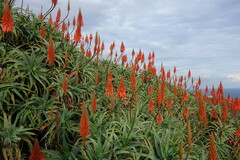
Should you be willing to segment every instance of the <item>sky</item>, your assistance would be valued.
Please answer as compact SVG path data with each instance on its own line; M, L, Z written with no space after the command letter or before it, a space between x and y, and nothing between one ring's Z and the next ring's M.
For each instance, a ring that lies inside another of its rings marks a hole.
M130 55L133 48L137 51L142 50L147 56L149 52L155 51L155 66L159 69L162 63L164 66L165 70L172 70L176 66L178 75L187 75L189 68L193 77L197 80L200 75L203 89L207 85L211 88L213 86L218 87L220 80L225 88L240 88L240 17L240 0L119 0L70 0L71 8L69 17L71 21L73 16L77 16L80 7L83 15L84 25L82 29L83 34L94 34L97 30L105 44L105 48L109 48L110 44L115 41L116 47L120 47L121 42L124 42L126 49L126 53ZM43 5L43 13L51 6L51 0L24 0L24 9L28 3L30 8L34 13L39 14ZM58 4L52 14L57 12L58 8L61 8L63 18L66 13L68 0L58 0ZM21 0L16 0L16 6L21 6Z

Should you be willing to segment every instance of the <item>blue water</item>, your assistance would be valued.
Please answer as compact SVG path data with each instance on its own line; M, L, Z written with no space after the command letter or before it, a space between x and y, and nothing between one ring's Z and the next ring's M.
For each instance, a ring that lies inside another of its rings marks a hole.
M228 88L224 89L224 91L225 97L229 96L228 95L229 92L232 98L238 97L239 99L240 97L240 88Z

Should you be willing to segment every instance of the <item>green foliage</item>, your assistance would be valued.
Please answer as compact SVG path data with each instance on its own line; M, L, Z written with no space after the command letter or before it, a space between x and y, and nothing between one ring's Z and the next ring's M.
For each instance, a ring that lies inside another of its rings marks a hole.
M108 60L97 61L94 54L91 58L86 57L75 45L65 41L63 34L45 21L38 19L33 13L13 7L12 11L15 24L13 33L0 33L0 69L2 69L0 76L0 149L0 159L23 159L29 156L34 138L38 138L44 154L48 160L73 160L77 159L108 160L112 159L157 160L166 160L179 159L180 142L184 141L183 152L183 158L187 157L194 160L208 158L209 134L214 131L218 155L222 159L234 160L234 155L239 155L238 147L231 144L228 140L239 141L235 134L239 118L230 113L227 121L218 123L211 115L211 107L217 108L217 112L221 114L221 106L205 102L209 124L205 127L201 124L197 115L198 114L199 100L189 93L188 101L182 104L181 100L183 93L183 88L178 88L178 96L174 100L174 86L168 81L166 89L165 99L171 98L173 105L172 109L167 108L165 103L155 107L153 111L148 112L148 104L150 97L146 91L151 84L155 89L152 98L156 98L158 94L158 85L163 83L158 76L153 76L150 71L136 72L137 82L136 92L132 92L130 85L130 76L131 70ZM114 94L116 94L121 74L130 100L120 100L114 97L114 108L111 109L111 98L105 95L106 82L109 69L113 75ZM81 114L81 104L86 101L90 126L90 134L87 138L86 147L83 146L83 141L79 135L79 125ZM189 119L191 123L192 135L191 149L188 154L188 140L186 124L183 113L186 106L190 111ZM47 56L50 34L53 37L56 59L53 65L49 66ZM96 91L97 105L97 112L93 112L90 106L93 91ZM66 73L68 88L65 94L62 88L64 73ZM39 35L40 25L44 24L46 35L44 39ZM156 118L159 110L164 120L161 124L156 124ZM66 50L68 54L68 64L66 67L64 58ZM94 83L97 70L99 77L99 84Z

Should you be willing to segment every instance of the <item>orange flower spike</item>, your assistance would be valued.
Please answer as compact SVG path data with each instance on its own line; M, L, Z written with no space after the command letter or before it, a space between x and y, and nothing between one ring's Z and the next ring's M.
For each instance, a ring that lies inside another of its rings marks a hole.
M76 25L76 20L74 15L73 19L73 23L72 21L73 27Z
M209 160L219 160L216 146L215 141L214 133L212 132L211 131L210 139L210 143L209 152L208 156Z
M13 31L14 23L11 13L9 6L9 2L10 1L6 0L5 6L3 12L2 19L1 17L2 22L1 20L2 24L2 28L3 32L11 32Z
M127 55L123 55L121 59L122 61L122 66L124 66L124 65L127 60Z
M145 71L146 69L147 68L145 62L143 67Z
M156 124L161 124L163 121L162 115L161 114L159 110L156 118Z
M74 40L77 44L78 43L80 42L82 37L81 30L81 26L79 25L77 25L77 28L74 35Z
M202 85L201 84L201 80L200 75L197 83L198 83L198 86Z
M105 89L107 97L108 96L114 95L113 94L113 88L112 79L112 75L111 71L108 71L107 85Z
M206 121L207 117L206 110L203 99L202 93L201 89L199 92L199 103L198 116L201 122Z
M66 49L64 56L64 60L65 68L68 64L68 53Z
M70 35L69 31L68 31L65 36L65 40L68 42L70 39Z
M226 121L228 118L228 107L225 101L222 108L222 112L221 117L223 121Z
M189 110L187 106L184 110L183 115L187 120L189 116Z
M168 98L166 106L170 109L172 109L172 102L170 98Z
M152 95L154 91L154 89L152 85L151 84L148 88L148 95Z
M100 84L99 83L99 77L98 70L96 70L95 81L96 85Z
M205 93L207 94L209 90L207 85L206 84Z
M39 145L39 143L37 139L35 139L34 145L32 149L31 154L29 158L29 160L47 160L42 158L44 157L44 156L41 149Z
M87 43L89 43L89 38L87 34L85 37L85 43L89 44Z
M152 58L150 51L148 55L148 60L151 60Z
M127 98L126 88L124 84L123 77L122 75L120 81L119 85L117 89L117 93L116 97L121 100L123 98Z
M40 35L43 39L45 37L45 33L44 24L42 22L40 30Z
M66 24L63 20L62 27L62 32L64 33L66 30Z
M153 109L154 111L154 102L151 98L148 105L148 110L150 113Z
M51 13L48 21L52 26L53 22Z
M132 66L130 80L130 86L133 92L135 91L136 87L136 78L135 73L134 66Z
M184 94L182 98L181 103L182 104L188 100L188 95L185 89Z
M189 69L188 75L188 79L192 78L191 77L191 71Z
M224 95L222 82L221 81L218 88L218 92L222 95Z
M92 32L89 36L90 41L92 41L93 37Z
M238 130L237 128L235 136L240 138L240 127L238 127Z
M78 23L80 26L81 27L85 26L84 25L82 13L80 9L79 8L78 19L77 17Z
M121 53L125 51L125 47L123 42L122 42L120 47L120 51Z
M92 96L91 108L94 114L94 111L95 113L97 109L97 105L96 94L94 90Z
M171 73L170 69L167 73L167 79L170 79L171 77Z
M177 68L176 70L176 66L174 66L173 73L176 74Z
M135 52L133 48L132 50L132 57L136 56L135 55Z
M70 0L68 0L68 4L67 9L69 13L70 11Z
M59 0L52 0L52 2L54 5L55 7L57 5L58 1Z
M50 35L49 45L48 50L48 54L47 58L49 62L50 67L54 62L56 58L55 57L54 47L52 39L52 36Z
M84 147L86 147L86 139L89 134L90 136L90 130L89 121L87 113L87 111L86 106L84 101L82 107L82 111L79 127L79 136L81 136L83 141Z
M59 7L56 17L56 22L59 22L60 21L61 13L61 9Z
M213 118L218 118L218 115L215 109L213 107L211 113Z
M42 9L41 10L40 14L38 18L39 20L43 20L43 14L42 14ZM42 8L42 7L41 7Z
M188 117L186 117L187 125L187 134L188 148L188 153L190 153L190 150L192 142L192 135L191 128L190 119L189 121Z
M62 89L64 93L65 95L68 89L68 85L67 82L66 73L64 73L64 77L62 85Z
M101 50L102 52L105 48L104 42L102 42L101 46Z

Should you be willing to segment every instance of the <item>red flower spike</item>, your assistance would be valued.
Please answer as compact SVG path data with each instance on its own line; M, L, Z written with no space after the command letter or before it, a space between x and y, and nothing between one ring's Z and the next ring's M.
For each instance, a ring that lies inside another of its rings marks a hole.
M78 19L78 25L80 25L80 27L83 27L84 25L82 13L80 9L79 10L78 17L77 21Z
M125 47L123 42L122 41L120 48L120 52L124 52L125 51Z
M126 89L126 88L124 84L123 77L122 75L120 81L119 85L117 89L117 93L116 97L121 100L123 98L127 98Z
M66 24L63 20L62 27L62 32L64 33L66 30Z
M87 109L86 108L85 103L84 101L82 107L82 111L79 127L79 136L81 136L83 141L84 146L86 147L86 139L89 134L90 136L90 130L89 121L87 113Z
M52 26L53 24L52 15L50 13L50 16L48 21Z
M74 40L77 44L78 43L80 42L82 37L81 30L81 26L79 25L77 25L77 28L74 35Z
M151 58L151 53L149 51L148 60L151 60L152 56Z
M206 111L206 110L203 99L202 95L202 91L200 89L199 94L199 103L198 116L201 122L204 122L207 117L205 116L207 116Z
M177 66L174 66L173 73L175 74L177 70L176 67Z
M201 80L200 75L198 81L198 86L202 85L201 84Z
M12 32L14 26L14 22L10 11L9 5L9 1L7 0L6 1L5 6L3 12L2 19L1 17L2 22L1 20L2 24L2 28L3 32Z
M68 42L70 39L70 33L68 31L65 36L65 40Z
M29 160L47 160L42 158L44 157L44 156L41 149L40 148L39 143L37 139L35 139L34 145L32 149L31 154L29 158Z
M132 53L132 57L134 57L135 56L135 52L133 48Z
M210 143L209 152L208 156L209 160L219 160L216 146L215 142L215 138L213 132L211 132L210 139Z
M101 50L102 52L105 48L104 42L102 42L101 46Z
M151 84L148 88L148 94L151 95L153 94L154 90L152 85Z
M156 124L161 124L163 121L162 115L161 115L160 111L159 111L156 118Z
M76 20L74 15L73 20L73 22L72 23L74 27L76 24Z
M40 35L43 39L45 37L45 33L44 24L42 22L40 30Z
M154 102L151 98L148 105L148 110L150 113L153 109L154 111Z
M68 86L66 77L66 73L64 73L64 77L62 85L62 89L64 93L65 95L68 89Z
M69 13L70 10L70 0L68 0L68 4L67 9Z
M58 1L59 0L52 0L52 2L54 5L55 7L57 5Z
M92 95L92 97L91 108L94 113L95 111L96 113L97 107L96 95L95 90Z
M136 78L135 73L134 66L132 66L130 80L130 86L133 92L135 91L136 87Z
M152 60L156 59L155 58L155 54L153 50L152 55Z
M96 70L95 81L96 85L100 84L99 83L99 79L98 70Z
M61 9L59 7L56 17L56 22L59 22L60 21L61 13Z
M172 109L172 102L170 98L168 98L166 106L170 109Z
M189 116L189 110L187 106L184 110L183 116L187 119Z
M185 89L184 94L181 100L181 104L182 104L188 100L188 95Z
M43 18L42 9L38 18L39 20L43 20Z
M191 71L189 69L188 75L188 79L192 78L191 77Z
M212 114L213 119L214 118L218 118L218 115L215 109L213 107L211 112Z
M107 97L108 96L114 95L113 94L113 88L112 79L112 75L111 71L108 71L107 85L105 89Z
M50 67L54 62L56 58L55 57L54 47L52 39L52 36L50 35L49 45L48 50L48 54L47 58L49 62Z
M122 63L124 64L127 60L127 55L126 54L122 56Z
M170 69L167 73L167 79L170 79L171 77L171 73Z
M235 136L240 138L240 126L236 131L236 132Z
M91 33L89 36L90 42L93 38L93 35Z
M206 84L205 93L207 94L209 90L207 85Z
M222 110L222 112L221 116L222 120L226 121L228 118L228 107L226 103L224 102Z

